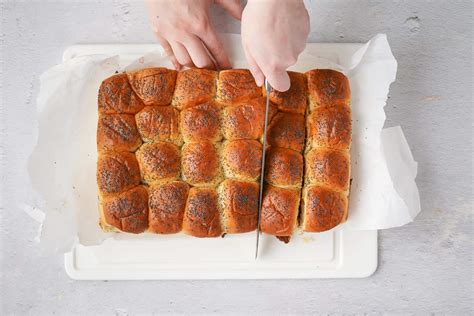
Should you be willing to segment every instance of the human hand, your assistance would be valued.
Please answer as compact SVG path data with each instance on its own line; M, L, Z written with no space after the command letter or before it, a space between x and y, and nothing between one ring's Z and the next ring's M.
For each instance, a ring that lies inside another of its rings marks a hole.
M236 19L240 19L242 11L239 0L147 0L149 11L150 22L155 35L173 64L178 71L183 66L215 69L213 68L226 69L232 67L229 60L210 20L209 15L209 7L213 2L220 5Z
M290 80L286 70L290 66L295 64L300 53L304 50L310 27L309 22L309 16L302 0L249 0L243 11L242 18L242 45L251 71L258 86L262 86L266 77L272 87L279 91L287 91L290 86Z

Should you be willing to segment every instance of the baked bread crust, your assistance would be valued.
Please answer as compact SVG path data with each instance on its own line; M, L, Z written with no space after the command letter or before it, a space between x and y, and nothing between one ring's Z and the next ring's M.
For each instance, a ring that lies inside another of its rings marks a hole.
M348 212L348 200L350 181L350 152L352 128L350 103L350 88L348 79L341 73L333 70L322 69L308 71L306 75L308 79L309 112L307 119L308 139L306 143L304 188L302 198L302 208L300 219L302 229L307 232L320 232L330 230L346 220Z
M99 117L97 132L97 143L98 151L105 151L109 150L126 151L134 152L142 143L142 140L138 131L134 115L124 114L101 114Z
M228 233L247 233L257 228L259 181L261 164L266 90L256 85L251 73L245 69L224 70L219 72L205 69L190 69L179 72L164 68L149 68L115 75L104 80L99 88L98 107L97 147L98 151L97 178L99 192L100 224L104 230L134 233L149 232L159 234L172 234L181 232L196 237L216 237ZM343 74L333 70L316 69L306 73L290 72L291 89L285 92L272 91L270 95L269 122L267 136L265 184L262 207L261 230L288 242L297 227L308 232L320 232L334 228L347 218L350 175L351 118L349 82Z

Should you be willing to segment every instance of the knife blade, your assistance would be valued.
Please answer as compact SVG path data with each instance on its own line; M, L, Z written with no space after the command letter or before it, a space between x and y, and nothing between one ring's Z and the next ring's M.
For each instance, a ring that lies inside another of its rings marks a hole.
M258 257L259 243L260 232L261 214L263 198L263 193L264 177L265 167L266 145L267 127L268 123L269 105L270 101L269 99L272 88L266 78L265 79L266 101L264 121L263 140L262 154L261 167L260 179L259 196L258 212L257 229L256 244L255 255L255 259L259 258Z

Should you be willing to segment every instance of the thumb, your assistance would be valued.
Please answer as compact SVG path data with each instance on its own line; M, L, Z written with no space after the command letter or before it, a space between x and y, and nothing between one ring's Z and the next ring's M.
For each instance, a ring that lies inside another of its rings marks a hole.
M287 72L283 70L284 71L276 71L266 74L267 79L273 89L274 89L281 92L287 91L290 87L290 80L289 76Z
M220 5L232 16L236 19L241 20L242 12L243 11L240 0L216 0L215 3Z

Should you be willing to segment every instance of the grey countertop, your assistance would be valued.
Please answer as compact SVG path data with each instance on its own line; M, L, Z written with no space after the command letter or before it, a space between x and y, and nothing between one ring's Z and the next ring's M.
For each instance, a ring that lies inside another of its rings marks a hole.
M146 43L155 42L147 24L145 9L140 1L46 1L9 1L1 0L1 120L0 131L1 139L0 156L2 160L1 177L1 314L92 314L195 313L279 314L290 313L441 313L474 314L473 304L472 139L472 1L464 1L361 1L323 0L306 2L310 10L312 31L309 41L332 42L364 42L377 33L386 33L399 64L397 80L392 86L386 110L388 126L401 125L419 165L417 181L420 190L422 211L412 224L380 232L379 245L379 268L372 277L365 279L317 280L219 281L80 282L69 279L64 271L62 255L45 254L34 240L39 225L22 211L22 204L32 199L25 168L28 154L35 142L35 100L38 92L39 74L60 61L64 48L74 43ZM219 31L239 33L239 23L233 21L217 8L213 13Z

